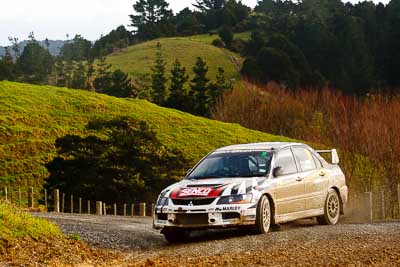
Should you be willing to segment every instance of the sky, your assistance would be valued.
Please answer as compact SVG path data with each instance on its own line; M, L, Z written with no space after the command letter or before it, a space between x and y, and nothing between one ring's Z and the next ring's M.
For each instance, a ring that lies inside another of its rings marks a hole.
M133 13L133 6L134 0L14 0L8 1L1 2L0 13L0 46L9 45L8 37L16 37L20 40L26 40L30 32L34 32L36 39L43 40L46 38L53 40L63 40L67 39L67 33L71 39L77 34L81 34L86 38L93 41L106 34L120 25L129 25L129 19L128 15ZM194 0L167 0L175 13L179 11L195 2ZM245 4L252 7L256 6L257 0L241 0ZM390 0L374 1L386 3ZM358 2L358 0L353 0L350 2Z

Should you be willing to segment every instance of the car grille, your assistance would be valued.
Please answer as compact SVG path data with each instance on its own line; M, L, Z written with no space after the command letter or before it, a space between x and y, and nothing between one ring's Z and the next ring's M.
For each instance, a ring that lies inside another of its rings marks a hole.
M200 213L202 214L176 214L176 218L175 223L178 224L189 225L208 224L208 214L204 213Z
M173 204L176 205L182 205L187 206L190 204L194 205L192 206L208 205L212 203L215 199L216 198L204 198L202 199L172 199Z

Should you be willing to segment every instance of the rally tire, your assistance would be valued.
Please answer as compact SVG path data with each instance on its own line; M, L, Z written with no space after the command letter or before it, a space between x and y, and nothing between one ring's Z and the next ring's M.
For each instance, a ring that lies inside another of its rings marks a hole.
M176 228L171 227L167 227L162 230L162 234L164 234L165 239L170 243L179 243L184 242L188 239L190 235L190 231L186 229Z
M324 225L335 225L339 221L340 211L340 199L337 193L334 189L330 189L327 196L324 207L324 215L316 217L319 224Z
M268 232L269 232L271 224L271 211L270 204L269 200L267 196L263 195L260 199L257 206L256 217L256 222L254 228L254 233L257 234L264 234Z

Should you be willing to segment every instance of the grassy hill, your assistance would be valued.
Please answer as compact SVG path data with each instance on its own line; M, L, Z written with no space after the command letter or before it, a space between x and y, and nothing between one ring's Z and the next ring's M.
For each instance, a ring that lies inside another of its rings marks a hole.
M0 185L11 184L40 187L48 174L43 164L50 161L56 153L54 144L57 137L61 137L67 134L76 134L83 135L88 134L85 126L89 120L96 118L111 118L122 115L129 116L146 121L154 128L162 142L168 147L181 149L195 162L208 152L218 147L231 144L261 141L289 140L286 138L267 134L247 129L235 124L229 124L194 116L174 110L160 107L143 100L129 99L120 99L92 92L47 86L40 86L2 81L0 85Z
M225 71L225 75L227 79L240 79L240 75L239 71L243 60L237 55L227 50L212 46L211 41L218 37L215 35L196 35L198 36L186 37L164 38L143 43L129 47L119 52L114 53L107 57L107 62L112 64L114 68L118 68L129 74L133 79L145 84L150 84L151 74L151 67L154 65L157 43L161 43L164 59L168 62L167 67L168 75L174 61L178 58L186 69L188 74L192 76L192 68L198 56L202 57L207 63L209 67L208 78L214 81L218 67L222 67Z

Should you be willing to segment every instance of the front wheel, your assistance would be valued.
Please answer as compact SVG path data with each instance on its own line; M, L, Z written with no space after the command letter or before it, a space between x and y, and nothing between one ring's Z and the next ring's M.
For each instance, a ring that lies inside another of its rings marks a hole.
M316 217L319 224L324 225L334 225L338 222L340 214L340 201L339 197L337 193L334 189L330 189L328 192L327 198L325 202L324 209L324 215Z
M271 211L269 199L264 194L259 201L257 206L256 217L256 223L254 228L254 232L257 234L263 234L268 232L270 228L271 222Z
M169 243L176 243L183 242L189 238L190 232L190 231L186 229L182 229L178 228L167 227L162 230L162 234L164 234L164 236Z

